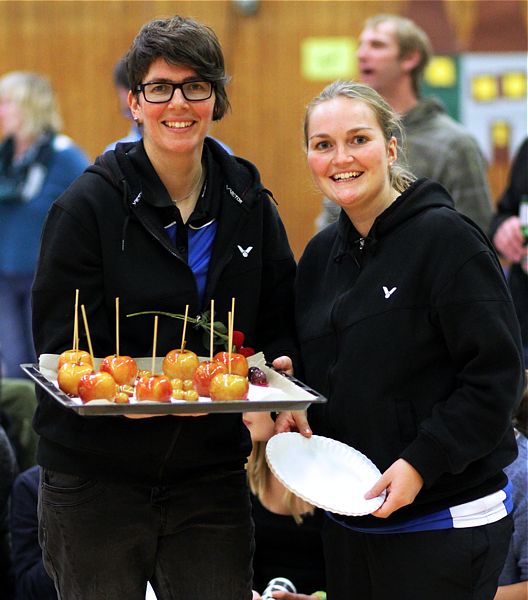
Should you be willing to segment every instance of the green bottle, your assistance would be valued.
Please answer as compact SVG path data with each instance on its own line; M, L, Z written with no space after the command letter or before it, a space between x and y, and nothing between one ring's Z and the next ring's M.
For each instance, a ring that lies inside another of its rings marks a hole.
M526 245L528 242L528 194L523 194L520 201L519 210L519 218L522 232L525 240Z

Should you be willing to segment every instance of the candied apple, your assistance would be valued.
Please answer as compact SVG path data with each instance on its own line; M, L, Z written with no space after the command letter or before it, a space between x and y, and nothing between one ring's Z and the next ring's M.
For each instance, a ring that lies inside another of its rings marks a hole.
M58 372L64 363L81 363L88 364L92 365L92 358L89 352L81 350L70 349L63 352L59 355L57 367Z
M93 400L102 400L115 401L118 391L118 385L110 374L106 372L97 372L82 376L79 381L78 388L78 394L84 404Z
M247 378L248 370L248 365L247 358L243 355L239 353L230 353L225 351L216 353L212 360L214 360L225 364L229 371L229 365L232 365L230 370L231 374L239 375Z
M93 368L91 363L73 362L66 362L59 368L57 376L58 387L65 393L71 396L78 396L78 388L79 380L84 376L93 372Z
M196 354L189 350L174 349L168 352L163 361L162 368L165 375L170 378L179 378L183 380L192 379L194 372L199 364L199 360Z
M160 375L148 375L139 378L136 384L135 392L137 401L146 401L169 402L173 391L171 381L166 376Z
M212 401L222 401L247 400L249 387L249 383L247 378L240 375L224 373L213 377L210 384L210 396Z
M200 363L196 369L193 378L194 386L199 395L205 397L209 397L209 391L210 383L213 377L218 374L227 373L227 368L225 364L217 361L205 361Z
M138 368L135 360L129 356L121 355L112 355L104 358L100 365L100 371L109 372L119 386L128 385L133 385L138 372Z

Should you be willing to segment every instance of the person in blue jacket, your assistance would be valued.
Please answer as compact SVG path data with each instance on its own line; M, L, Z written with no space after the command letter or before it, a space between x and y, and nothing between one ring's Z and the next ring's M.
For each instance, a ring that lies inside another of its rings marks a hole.
M5 74L0 80L0 124L4 137L0 150L0 344L3 353L5 377L22 377L19 363L34 362L30 309L30 292L37 259L41 230L47 212L52 203L89 164L87 156L71 139L60 133L62 123L56 98L51 83L46 77L28 72L15 71Z

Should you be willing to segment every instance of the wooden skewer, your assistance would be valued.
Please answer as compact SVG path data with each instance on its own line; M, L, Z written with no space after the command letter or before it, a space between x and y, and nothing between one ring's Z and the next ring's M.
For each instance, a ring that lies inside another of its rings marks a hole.
M76 289L75 292L74 315L73 341L72 347L74 351L78 351L79 342L78 327L78 307L79 293L79 289Z
M212 299L211 302L210 328L210 362L213 362L213 351L214 329L214 299Z
M183 353L183 352L185 348L185 340L187 321L188 315L189 305L186 305L183 328L181 346L180 352Z
M116 319L116 356L119 356L119 303L119 297L116 297L115 301Z
M231 327L230 329L231 333L231 337L229 343L230 347L230 351L232 351L233 343L233 335L234 325L235 305L235 299L236 298L232 297L231 318Z
M155 360L156 354L157 340L158 318L157 314L154 319L154 325L153 346L152 363L151 368L151 372L153 376L155 373Z
M85 309L84 305L81 305L81 309L84 323L85 330L87 337L88 344L90 356L92 361L92 365L94 365L94 357L91 340Z
M231 374L231 362L232 348L233 326L233 321L232 312L229 312L228 315L228 373Z

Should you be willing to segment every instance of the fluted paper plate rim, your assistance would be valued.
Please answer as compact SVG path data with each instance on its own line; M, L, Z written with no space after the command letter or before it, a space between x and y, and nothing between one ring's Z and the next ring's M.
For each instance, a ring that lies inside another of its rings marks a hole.
M286 488L310 504L334 513L350 516L360 516L372 513L384 503L385 492L375 498L366 500L363 496L381 476L380 471L368 457L354 448L336 440L324 436L312 435L309 439L296 432L278 433L268 441L266 448L266 459L272 472Z

